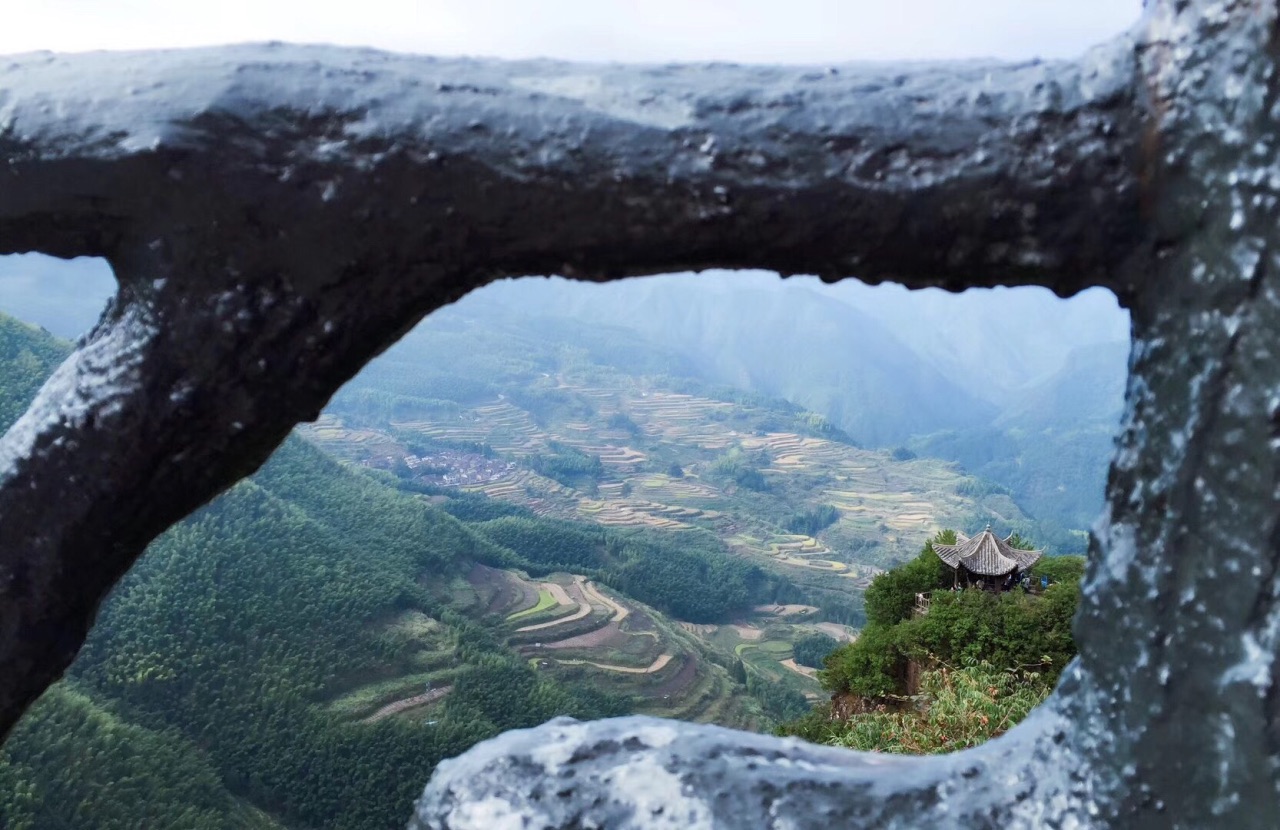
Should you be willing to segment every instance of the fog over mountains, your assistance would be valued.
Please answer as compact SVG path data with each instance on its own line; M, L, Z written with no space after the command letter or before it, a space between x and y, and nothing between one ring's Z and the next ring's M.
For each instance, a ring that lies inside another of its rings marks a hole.
M973 290L957 295L938 290L910 291L895 285L868 286L850 279L830 286L805 276L783 280L766 272L714 272L668 275L596 285L555 278L500 281L459 301L453 314L485 327L489 315L526 319L543 337L575 339L592 326L624 327L673 354L707 380L786 399L821 414L865 446L902 447L962 463L967 470L1009 487L1031 513L1074 527L1087 527L1100 505L1105 467L1121 409L1128 348L1128 316L1108 291L1093 290L1065 300L1036 288ZM73 338L93 325L113 287L108 268L98 260L60 261L38 256L0 257L0 310ZM418 354L410 337L385 359L415 362L432 372L432 354Z
M895 285L867 286L850 279L832 286L804 276L785 280L763 272L708 272L697 275L670 275L597 285L559 279L506 281L488 287L462 303L491 303L541 316L564 317L628 327L692 357L709 378L784 398L823 414L866 444L887 446L942 429L967 428L1009 418L1058 373L1084 360L1106 376L1100 382L1110 392L1079 406L1099 408L1089 416L1118 419L1128 337L1128 317L1108 291L1094 290L1065 301L1040 288L976 290L957 295L940 290L911 291ZM1084 356L1101 346L1110 359Z

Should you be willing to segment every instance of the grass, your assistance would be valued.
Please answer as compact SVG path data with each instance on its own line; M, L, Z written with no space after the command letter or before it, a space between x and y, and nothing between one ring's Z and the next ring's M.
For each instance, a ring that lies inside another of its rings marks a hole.
M406 638L411 638L417 640L425 640L435 633L441 630L439 623L419 611L407 611L386 627L388 631Z
M438 686L447 680L454 672L446 670L408 674L363 686L328 703L328 710L339 717L357 718L371 713L382 705L421 692L428 681Z
M539 588L539 596L537 604L531 608L523 610L510 615L505 619L509 622L513 622L538 614L558 604L556 600L549 591L543 588Z

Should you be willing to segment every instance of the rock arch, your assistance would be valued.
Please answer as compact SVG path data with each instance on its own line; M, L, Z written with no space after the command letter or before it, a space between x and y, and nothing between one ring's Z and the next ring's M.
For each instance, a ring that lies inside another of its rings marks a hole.
M963 826L1272 827L1280 823L1276 673L1280 347L1276 2L1155 0L1135 32L1072 62L804 69L714 65L643 68L432 60L364 51L272 45L158 53L18 56L0 70L0 251L105 256L120 288L107 312L0 445L0 735L73 660L103 596L157 533L259 465L297 421L313 417L337 386L429 311L496 277L555 272L595 280L673 270L743 266L927 286L1042 284L1062 294L1107 285L1131 310L1135 335L1125 423L1107 485L1108 508L1095 533L1077 635L1081 653L1047 706L1007 737L976 751L930 760L879 759L695 726L631 719L593 724L560 723L502 737L441 768L417 808L418 827L491 827L516 814L535 826Z

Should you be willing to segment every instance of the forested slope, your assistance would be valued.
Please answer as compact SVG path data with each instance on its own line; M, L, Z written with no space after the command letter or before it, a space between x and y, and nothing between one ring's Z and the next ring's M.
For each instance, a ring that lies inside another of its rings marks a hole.
M26 409L30 401L51 372L70 352L70 345L52 336L48 332L20 321L0 312L0 429L6 430Z
M53 826L136 827L136 815L165 814L154 827L250 827L231 792L269 811L291 826L397 827L435 763L504 728L536 724L561 713L591 718L625 711L627 702L579 694L535 673L482 628L451 610L423 586L422 577L445 581L488 544L445 513L350 472L306 444L292 440L252 480L244 482L158 540L109 599L68 683L48 694L5 748L11 796L4 808L8 825ZM456 651L454 691L431 729L391 719L370 725L345 722L323 709L322 702L352 685L398 673L413 656L412 646L383 637L384 624L409 610L441 620ZM100 740L108 748L87 779L67 777L81 754ZM138 782L114 793L112 811L100 809L94 779ZM119 718L119 731L94 727L95 719Z
M607 535L566 523L552 522L478 498L444 501L462 520L417 494L396 489L390 475L353 471L302 440L290 439L259 472L160 537L113 592L69 677L40 700L0 751L0 826L7 830L55 828L388 828L401 826L419 789L436 763L501 730L537 724L560 714L589 718L626 713L634 704L625 684L614 683L603 693L576 667L568 685L553 670L539 671L507 641L513 625L455 597L477 561L545 573L570 567L689 616L716 619L771 597L777 582L740 560L718 559L714 551L665 548L640 534ZM37 330L1 317L7 351L0 376L9 414L19 412L66 347ZM761 711L723 665L697 663L707 695L735 697L734 717L758 718ZM368 717L383 702L421 692L424 680L446 690L423 717ZM633 608L662 631L674 627L650 609ZM668 558L647 570L640 559L660 555Z

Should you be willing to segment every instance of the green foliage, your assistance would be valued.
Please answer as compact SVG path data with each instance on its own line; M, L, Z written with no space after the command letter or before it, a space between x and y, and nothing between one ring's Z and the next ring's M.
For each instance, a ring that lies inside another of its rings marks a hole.
M826 658L839 647L838 641L827 635L819 633L814 633L803 636L794 643L794 659L798 664L815 668L821 668Z
M956 486L956 493L962 495L978 498L994 494L1012 495L1008 488L990 481L972 476L968 476Z
M595 413L589 403L572 393L558 388L550 388L533 385L505 387L504 393L513 404L528 412L535 423L544 425L558 419L588 419Z
M1036 581L1042 576L1048 577L1051 583L1077 583L1083 578L1086 561L1084 556L1076 555L1072 556L1043 556L1028 573Z
M568 715L580 718L608 717L627 713L626 701L598 694L587 700L570 693L560 686L540 679L525 662L498 657L489 657L466 670L455 679L453 691L446 700L442 716L455 721L483 723L490 732L535 726L557 716Z
M763 450L752 453L748 453L739 447L733 447L714 461L708 471L710 477L725 483L731 483L749 490L764 491L768 489L768 484L760 470L770 464L769 458Z
M986 660L1000 667L1041 666L1055 677L1076 653L1070 627L1077 601L1078 583L1060 583L1051 587L1041 596L1031 596L1019 590L999 594L980 590L935 593L928 614L901 624L902 649L912 656L934 655L945 662L961 663L967 660Z
M778 721L785 722L802 716L811 709L811 704L803 694L788 686L761 677L754 672L746 672L746 684L748 691L761 705L765 712Z
M840 517L840 511L830 504L822 504L810 510L793 515L785 524L786 529L791 533L815 536L824 529L836 523Z
M916 601L916 594L952 586L954 579L953 571L933 552L932 543L955 544L954 531L942 531L912 560L904 565L885 572L875 577L865 594L865 607L868 624L886 626L893 625L910 617Z
M219 830L245 826L236 819L236 804L223 786L217 771L192 743L171 730L158 731L124 722L66 683L53 686L28 713L0 751L0 825L11 830L66 827L125 830L141 827L179 827L194 830Z
M605 572L604 581L619 590L684 620L699 623L720 622L754 605L768 601L776 594L781 580L741 559L727 556L717 539L711 539L716 547L701 547L688 541L674 542L659 533L611 537L611 552L624 563L618 569Z
M824 671L819 674L825 688L835 691L854 694L868 698L878 698L901 694L905 691L907 648L903 642L903 633L897 626L868 625L854 642L838 649L826 658Z
M464 522L484 522L506 517L515 517L533 519L534 515L529 509L517 504L487 497L483 494L460 492L455 489L448 489L449 497L439 505L444 511Z
M534 519L529 517L509 516L474 525L475 530L505 550L497 553L499 558L487 557L490 564L502 567L518 567L537 575L542 575L560 571L594 574L607 564L608 560L605 531L573 522Z
M605 422L607 427L624 431L635 437L643 436L643 432L639 425L628 415L624 412L615 412L608 417Z
M1051 686L1040 673L1016 669L1001 669L988 662L971 662L959 670L944 666L925 673L921 679L921 690L914 707L906 711L889 711L883 706L871 713L854 715L844 720L832 720L819 709L800 720L784 726L779 733L800 736L812 741L859 750L907 754L927 754L948 752L974 746L1001 735L1024 718L1048 696Z
M550 443L551 453L535 453L528 460L529 466L538 473L569 487L581 487L584 482L598 482L605 472L599 456L591 455L569 445L554 441Z
M478 555L493 566L521 568L537 576L564 570L589 575L624 593L676 617L693 622L720 622L752 606L775 599L779 592L793 591L782 579L729 554L712 534L684 533L678 542L661 532L608 531L598 527L569 522L513 517L506 517L473 526L495 546Z
M26 324L0 312L0 435L25 411L33 397L53 370L70 352L70 346L41 329Z
M441 582L503 549L422 500L387 488L373 477L350 472L308 445L290 440L260 472L158 539L104 605L97 624L72 672L78 691L51 698L24 721L0 764L6 827L265 827L263 818L245 819L245 799L293 826L360 829L402 827L410 803L436 763L511 725L529 725L559 714L593 717L627 712L630 701L540 678L482 627L440 603L421 585L424 574ZM413 673L414 638L385 636L385 624L410 611L432 618L453 648L455 688L426 726L399 717L372 724L352 723L331 712L324 702L370 680ZM152 812L125 808L142 801L152 803ZM64 823L65 810L80 811Z
M951 585L950 571L933 552L929 543L914 561L877 577L866 593L867 626L856 642L840 648L827 659L822 681L832 691L874 698L905 694L907 660L937 661L954 665L985 661L1001 669L1037 668L1050 683L1076 653L1070 626L1078 603L1080 559L1061 557L1045 566L1062 579L1039 595L1028 595L1020 589L1000 594L976 589L957 591L939 589ZM927 615L912 617L916 593L933 591ZM934 541L945 543L954 536L941 533Z

